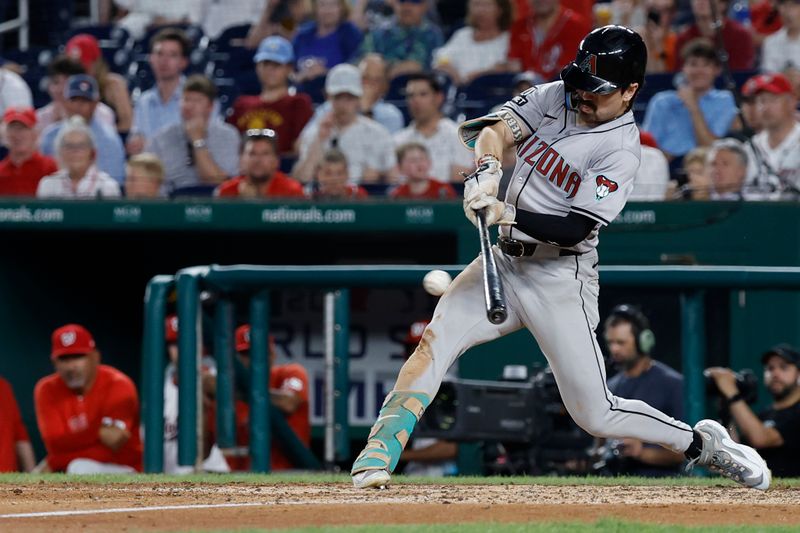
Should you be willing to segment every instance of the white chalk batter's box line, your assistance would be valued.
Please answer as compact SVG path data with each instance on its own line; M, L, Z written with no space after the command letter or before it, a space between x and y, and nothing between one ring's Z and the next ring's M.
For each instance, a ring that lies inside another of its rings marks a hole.
M296 501L289 502L254 502L207 504L193 504L122 508L96 509L23 513L5 514L0 515L0 519L44 518L104 514L146 512L173 510L206 509L248 507L259 507L283 505L314 505L324 504L328 502ZM376 501L340 501L336 504L372 504ZM406 500L399 498L381 499L380 503L401 503Z

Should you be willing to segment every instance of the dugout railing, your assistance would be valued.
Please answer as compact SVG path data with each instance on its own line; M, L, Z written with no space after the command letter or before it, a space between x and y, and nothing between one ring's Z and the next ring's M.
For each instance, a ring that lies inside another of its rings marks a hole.
M160 472L163 468L163 387L165 356L164 333L167 297L172 289L177 289L177 311L179 319L179 409L178 462L184 466L199 466L201 409L198 405L201 381L197 379L202 346L201 291L214 294L213 340L217 367L217 442L221 449L235 445L233 360L234 354L233 296L248 296L251 330L250 407L250 449L252 471L269 472L270 444L273 433L283 442L294 464L304 468L317 468L321 465L288 427L283 417L271 412L268 387L269 365L268 353L269 297L271 290L288 287L316 288L326 290L324 311L326 354L325 418L325 462L327 466L349 459L348 404L349 287L403 287L419 285L427 272L438 267L455 276L464 266L407 265L393 266L297 266L213 265L183 269L174 276L156 276L148 284L145 295L145 323L143 347L142 409L145 432L145 472ZM694 423L705 414L705 387L702 372L705 360L705 289L800 290L800 267L689 266L600 266L602 286L669 288L680 292L682 365L685 382L686 422Z

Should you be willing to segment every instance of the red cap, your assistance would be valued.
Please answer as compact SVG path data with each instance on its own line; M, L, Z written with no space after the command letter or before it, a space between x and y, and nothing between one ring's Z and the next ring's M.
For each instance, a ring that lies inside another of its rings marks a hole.
M240 326L236 329L235 334L236 351L239 352L246 351L250 351L250 327L249 323L244 325Z
M418 344L422 337L423 333L425 329L428 325L430 321L424 320L412 323L410 327L407 335L405 339L405 344Z
M178 338L178 319L177 315L171 314L173 315L168 315L165 321L165 341L168 343L173 343L177 342Z
M94 64L101 56L101 51L97 40L94 36L83 33L74 36L66 43L65 54L70 57L79 61L84 67L89 74Z
M245 324L238 327L235 332L235 347L237 352L249 351L251 346L250 334L251 328L249 324ZM270 352L274 350L274 345L275 341L273 335L269 335L268 340Z
M748 97L754 97L758 92L765 91L778 95L781 94L793 94L793 89L791 83L786 76L780 73L770 73L768 74L761 74L751 77L743 86L741 91L743 96Z
M29 128L33 128L36 124L37 120L34 109L30 107L12 107L7 108L3 116L3 121L5 124L9 124L13 122L21 122Z
M55 359L65 355L86 354L95 350L95 342L88 330L82 326L77 324L68 324L55 330L52 335L52 342L51 359Z

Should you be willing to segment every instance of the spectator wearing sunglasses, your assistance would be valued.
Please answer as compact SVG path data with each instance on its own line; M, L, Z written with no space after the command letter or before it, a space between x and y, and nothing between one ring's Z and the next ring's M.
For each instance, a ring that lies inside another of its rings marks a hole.
M162 161L165 171L165 185L170 192L180 188L209 184L217 185L238 172L240 138L236 129L231 125L212 119L214 104L217 93L215 85L203 75L193 75L187 79L183 87L180 106L181 118L180 122L159 130L148 142L146 151L154 154Z
M243 198L296 197L300 198L304 197L302 185L279 170L280 160L278 153L278 138L274 130L266 129L252 129L246 131L243 140L243 146L240 162L242 174L223 183L215 189L215 196L229 198L236 197Z

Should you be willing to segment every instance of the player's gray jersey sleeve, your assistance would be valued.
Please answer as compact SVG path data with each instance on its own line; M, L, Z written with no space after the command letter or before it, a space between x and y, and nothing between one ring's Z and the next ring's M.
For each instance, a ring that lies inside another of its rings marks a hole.
M481 129L502 120L509 128L517 145L532 135L539 127L545 116L555 117L564 113L563 104L564 95L563 82L554 82L546 84L534 86L502 105L496 112L477 118L468 120L461 124L458 131L462 143L470 150L474 150L476 141Z
M586 173L571 206L571 210L594 219L603 225L607 225L620 213L633 189L635 176L639 166L640 161L633 153L626 150L620 150L612 153L591 166Z
M563 87L563 82L555 82L546 84L533 86L504 104L497 113L500 117L510 128L517 143L525 139L538 129L545 116L553 118L564 112L563 107L564 92Z

